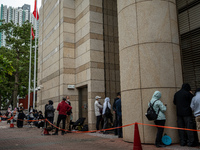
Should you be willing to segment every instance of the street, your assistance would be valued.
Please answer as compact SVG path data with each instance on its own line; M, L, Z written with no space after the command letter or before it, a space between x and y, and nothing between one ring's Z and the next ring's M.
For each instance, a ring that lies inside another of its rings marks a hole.
M60 131L58 135L42 135L42 129L39 129L35 127L30 127L26 125L22 128L18 128L15 126L14 128L10 128L10 125L3 121L1 122L0 123L0 150L6 150L15 149L25 150L29 149L36 150L53 150L57 149L62 150L66 149L67 150L132 150L133 148L133 143L124 142L120 137L120 139L115 136L112 134L105 135L100 133L70 133L63 135L62 136ZM153 149L160 150L172 149L181 150L196 150L197 148L182 147L178 146L180 145L174 144L165 148L157 148L153 145L151 145L143 144L142 146L143 150L155 150Z

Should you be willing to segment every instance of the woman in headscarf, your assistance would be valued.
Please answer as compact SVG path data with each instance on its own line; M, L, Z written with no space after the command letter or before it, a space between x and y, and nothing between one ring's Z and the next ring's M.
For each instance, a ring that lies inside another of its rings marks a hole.
M104 101L102 114L104 119L104 124L103 129L106 129L108 124L108 119L110 119L112 125L113 123L111 111L111 109L110 98L108 97L106 97ZM107 130L106 132L105 130L103 134L108 134Z
M151 104L151 106L154 102L153 108L158 115L157 119L154 122L156 125L165 126L165 124L166 118L164 113L166 110L166 106L164 105L163 104L160 99L161 97L161 92L157 91L155 91L153 95L149 105ZM162 141L161 141L164 130L164 128L157 127L157 134L155 142L156 147L164 147L166 146L162 144Z

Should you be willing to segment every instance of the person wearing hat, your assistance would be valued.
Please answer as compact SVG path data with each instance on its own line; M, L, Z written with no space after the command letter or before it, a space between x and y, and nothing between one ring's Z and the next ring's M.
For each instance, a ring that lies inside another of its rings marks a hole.
M96 130L99 130L99 125L102 118L101 112L103 108L103 107L100 103L99 101L101 97L100 96L96 96L95 99L94 107L95 109L96 123Z
M23 126L23 121L25 117L25 114L23 112L24 107L23 109L23 103L20 103L19 107L18 108L18 115L17 126L18 128L22 128Z

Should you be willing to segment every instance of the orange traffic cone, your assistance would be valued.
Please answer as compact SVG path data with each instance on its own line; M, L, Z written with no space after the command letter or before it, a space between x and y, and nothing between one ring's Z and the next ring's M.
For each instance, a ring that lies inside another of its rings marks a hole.
M10 128L14 128L13 119L13 117L11 117L11 118L10 122L11 120L10 124Z
M142 148L140 138L138 126L138 124L136 121L135 125L134 138L134 143L133 150L142 150Z

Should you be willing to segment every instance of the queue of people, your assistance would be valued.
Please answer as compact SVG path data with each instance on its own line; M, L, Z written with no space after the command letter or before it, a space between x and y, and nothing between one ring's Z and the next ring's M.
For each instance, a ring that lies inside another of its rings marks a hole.
M193 129L198 128L196 129L200 130L200 88L196 90L195 94L192 93L190 85L187 83L182 85L182 88L174 94L173 102L176 107L177 123L177 127L182 128ZM95 96L94 108L96 119L96 130L102 129L103 134L108 134L108 132L103 129L107 129L110 121L111 127L121 127L122 125L121 97L121 93L117 93L117 97L114 100L113 106L111 106L110 99L109 97L106 97L103 104L100 103L101 96ZM62 135L66 134L65 130L68 130L69 134L71 129L70 127L70 123L72 120L72 109L69 95L62 98L62 100L57 107L57 111L59 112L57 122L57 127L59 127L61 119L63 123L62 130ZM165 126L166 118L165 113L167 110L167 105L161 101L161 91L155 91L148 105L153 107L154 111L157 113L157 117L154 121L155 125ZM55 110L53 106L53 101L49 100L45 107L45 117L43 117L42 112L37 113L37 110L34 110L33 107L30 107L28 117L29 123L31 123L31 120L42 120L33 124L39 127L43 127L44 123L43 119L47 118L52 125L54 121L54 116ZM197 132L192 131L178 130L180 142L180 145L183 146L195 147L199 144L197 134ZM23 104L21 103L18 108L16 108L12 112L9 107L7 113L8 117L14 116L18 118L17 123L17 127L23 127L23 121L26 116L23 111ZM165 147L161 140L165 129L161 127L157 127L157 132L155 142L155 147ZM118 139L123 137L122 128L119 128L114 130L115 135L118 135ZM58 135L58 128L57 128L53 135ZM195 116L196 123L193 121ZM113 109L113 115L111 112L111 109ZM114 122L113 120L113 116L114 114Z
M109 128L108 127L108 121L110 121L112 127L118 127L122 126L122 121L121 104L121 97L120 93L117 93L117 99L116 97L113 104L113 108L115 116L115 125L113 122L113 114L111 112L111 107L112 109L110 102L110 98L108 97L107 96L104 100L103 106L100 102L101 97L100 96L96 96L95 99L94 107L95 111L96 121L96 130L99 130L100 122L101 124L101 129L105 129ZM117 128L119 129L115 129L115 135L118 135L118 138L122 138L122 128ZM107 134L109 133L105 130L103 132L103 134Z
M174 94L174 97L173 102L176 107L177 123L177 127L179 128L196 129L200 130L200 89L196 90L195 94L192 93L190 85L188 83L184 83L181 89ZM157 114L158 115L156 120L154 120L155 125L164 126L165 126L166 118L165 113L167 109L166 104L164 105L160 99L161 97L161 92L159 91L155 91L150 101L149 106L153 104L153 108L154 110ZM199 145L199 141L198 139L197 132L196 131L192 131L178 130L180 142L180 145L183 146L195 147ZM157 127L157 132L156 136L155 145L157 147L164 147L167 146L163 144L161 140L163 135L164 129L165 128ZM195 116L196 122L193 121Z

